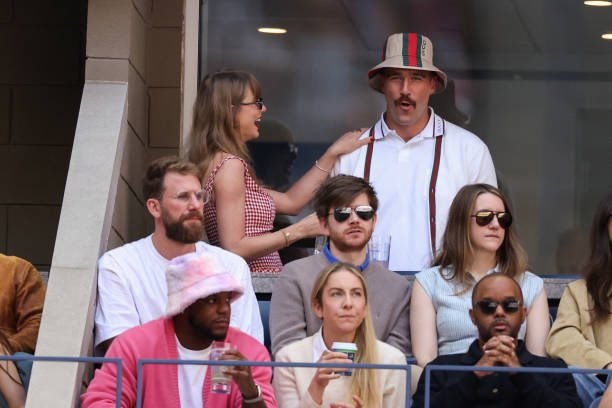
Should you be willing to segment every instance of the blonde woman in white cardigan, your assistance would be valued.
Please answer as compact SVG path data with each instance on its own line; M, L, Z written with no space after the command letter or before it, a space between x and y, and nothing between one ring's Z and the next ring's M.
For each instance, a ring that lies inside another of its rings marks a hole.
M315 282L311 295L311 304L316 314L322 321L322 327L316 334L286 346L277 353L275 361L296 362L350 363L345 354L331 351L332 342L348 342L357 344L355 362L406 365L405 354L392 346L377 340L374 333L368 303L367 289L361 273L352 265L345 263L335 263L320 272ZM328 407L332 408L393 407L404 406L406 394L405 385L405 370L376 370L354 369L351 376L342 375L332 368L310 368L276 367L273 382L279 408Z

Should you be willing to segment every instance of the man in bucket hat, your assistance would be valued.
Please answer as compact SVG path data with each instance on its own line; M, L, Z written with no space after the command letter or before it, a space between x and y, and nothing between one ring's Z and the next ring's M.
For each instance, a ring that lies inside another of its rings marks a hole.
M142 359L181 360L209 360L212 341L228 341L235 349L225 352L221 358L227 360L270 361L267 350L259 341L245 333L229 326L231 303L243 294L244 289L232 275L221 267L215 255L190 253L173 259L167 269L168 302L166 309L166 316L123 332L112 343L106 355L110 358L120 358L123 363L123 372L121 394L121 407L134 407L137 403L137 362ZM211 393L211 371L207 365L145 364L142 370L142 406L175 408L186 407L277 407L271 383L271 367L231 366L224 371L233 380L228 394ZM83 407L116 407L117 365L106 362L96 373L86 392L81 398Z
M447 83L447 75L433 64L433 44L426 36L413 33L395 33L387 38L382 61L368 72L369 84L373 89L383 94L386 101L386 110L381 117L362 137L370 137L370 143L340 158L334 169L334 174L342 173L363 177L375 187L379 198L378 220L374 234L391 237L389 269L397 271L417 271L430 264L442 237L451 201L462 186L474 183L497 185L494 167L488 148L477 136L443 119L428 106L430 96L443 90Z

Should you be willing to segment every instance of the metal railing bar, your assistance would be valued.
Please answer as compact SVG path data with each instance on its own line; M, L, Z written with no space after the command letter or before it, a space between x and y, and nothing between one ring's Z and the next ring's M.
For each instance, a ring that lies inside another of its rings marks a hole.
M315 368L326 367L341 368L364 369L376 369L399 370L406 371L405 389L406 389L405 407L410 408L411 400L410 394L411 374L411 367L408 363L403 365L385 364L359 363L323 363L315 362L311 363L303 362L274 362L250 361L244 360L240 361L232 360L182 360L160 359L140 359L137 363L137 401L136 408L142 408L142 372L144 365L148 364L163 365L198 365L225 366L276 367Z
M539 373L562 374L587 373L594 374L605 374L612 375L612 370L600 369L592 369L573 367L517 367L495 366L486 366L488 367L478 366L436 365L430 364L425 367L424 372L420 375L425 375L424 384L425 389L424 406L427 408L430 406L431 391L430 393L431 379L431 371L487 371L498 372L521 373Z
M92 357L46 356L24 355L0 356L0 361L6 360L7 361L20 361L24 360L54 362L65 362L88 363L98 364L109 363L117 365L116 393L116 408L120 408L122 386L123 364L122 359L118 358Z

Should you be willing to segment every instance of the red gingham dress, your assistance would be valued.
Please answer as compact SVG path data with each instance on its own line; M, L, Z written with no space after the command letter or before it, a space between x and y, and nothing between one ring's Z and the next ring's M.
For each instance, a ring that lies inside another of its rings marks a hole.
M211 200L204 206L206 232L210 243L214 245L220 246L220 242L217 224L216 203L214 198L213 189L215 177L218 171L224 164L227 160L236 159L241 161L244 167L244 182L246 191L244 219L245 221L245 236L256 236L271 232L273 227L273 223L275 216L275 205L270 195L259 186L251 176L244 160L234 155L226 155L218 165L214 168L205 184L204 189L209 193ZM280 273L282 269L282 264L278 251L273 252L248 262L251 272L269 272Z

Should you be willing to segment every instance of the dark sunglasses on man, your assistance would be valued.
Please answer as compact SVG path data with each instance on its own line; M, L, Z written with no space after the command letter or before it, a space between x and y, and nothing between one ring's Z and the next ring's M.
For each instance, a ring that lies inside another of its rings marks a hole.
M519 300L513 299L508 299L500 302L489 300L483 300L476 303L482 313L485 314L490 315L495 313L497 309L498 305L501 305L505 313L511 314L515 313L519 310L520 304Z
M340 223L345 221L349 219L352 212L354 211L357 216L362 220L367 221L372 219L374 215L374 211L372 207L368 205L360 205L362 206L350 207L341 207L335 208L333 212L329 215L333 215L335 220Z
M504 229L508 228L512 223L512 216L508 211L502 212L496 212L488 210L479 211L470 217L475 218L477 225L481 226L485 226L492 222L494 217L497 217L498 222L500 226Z

